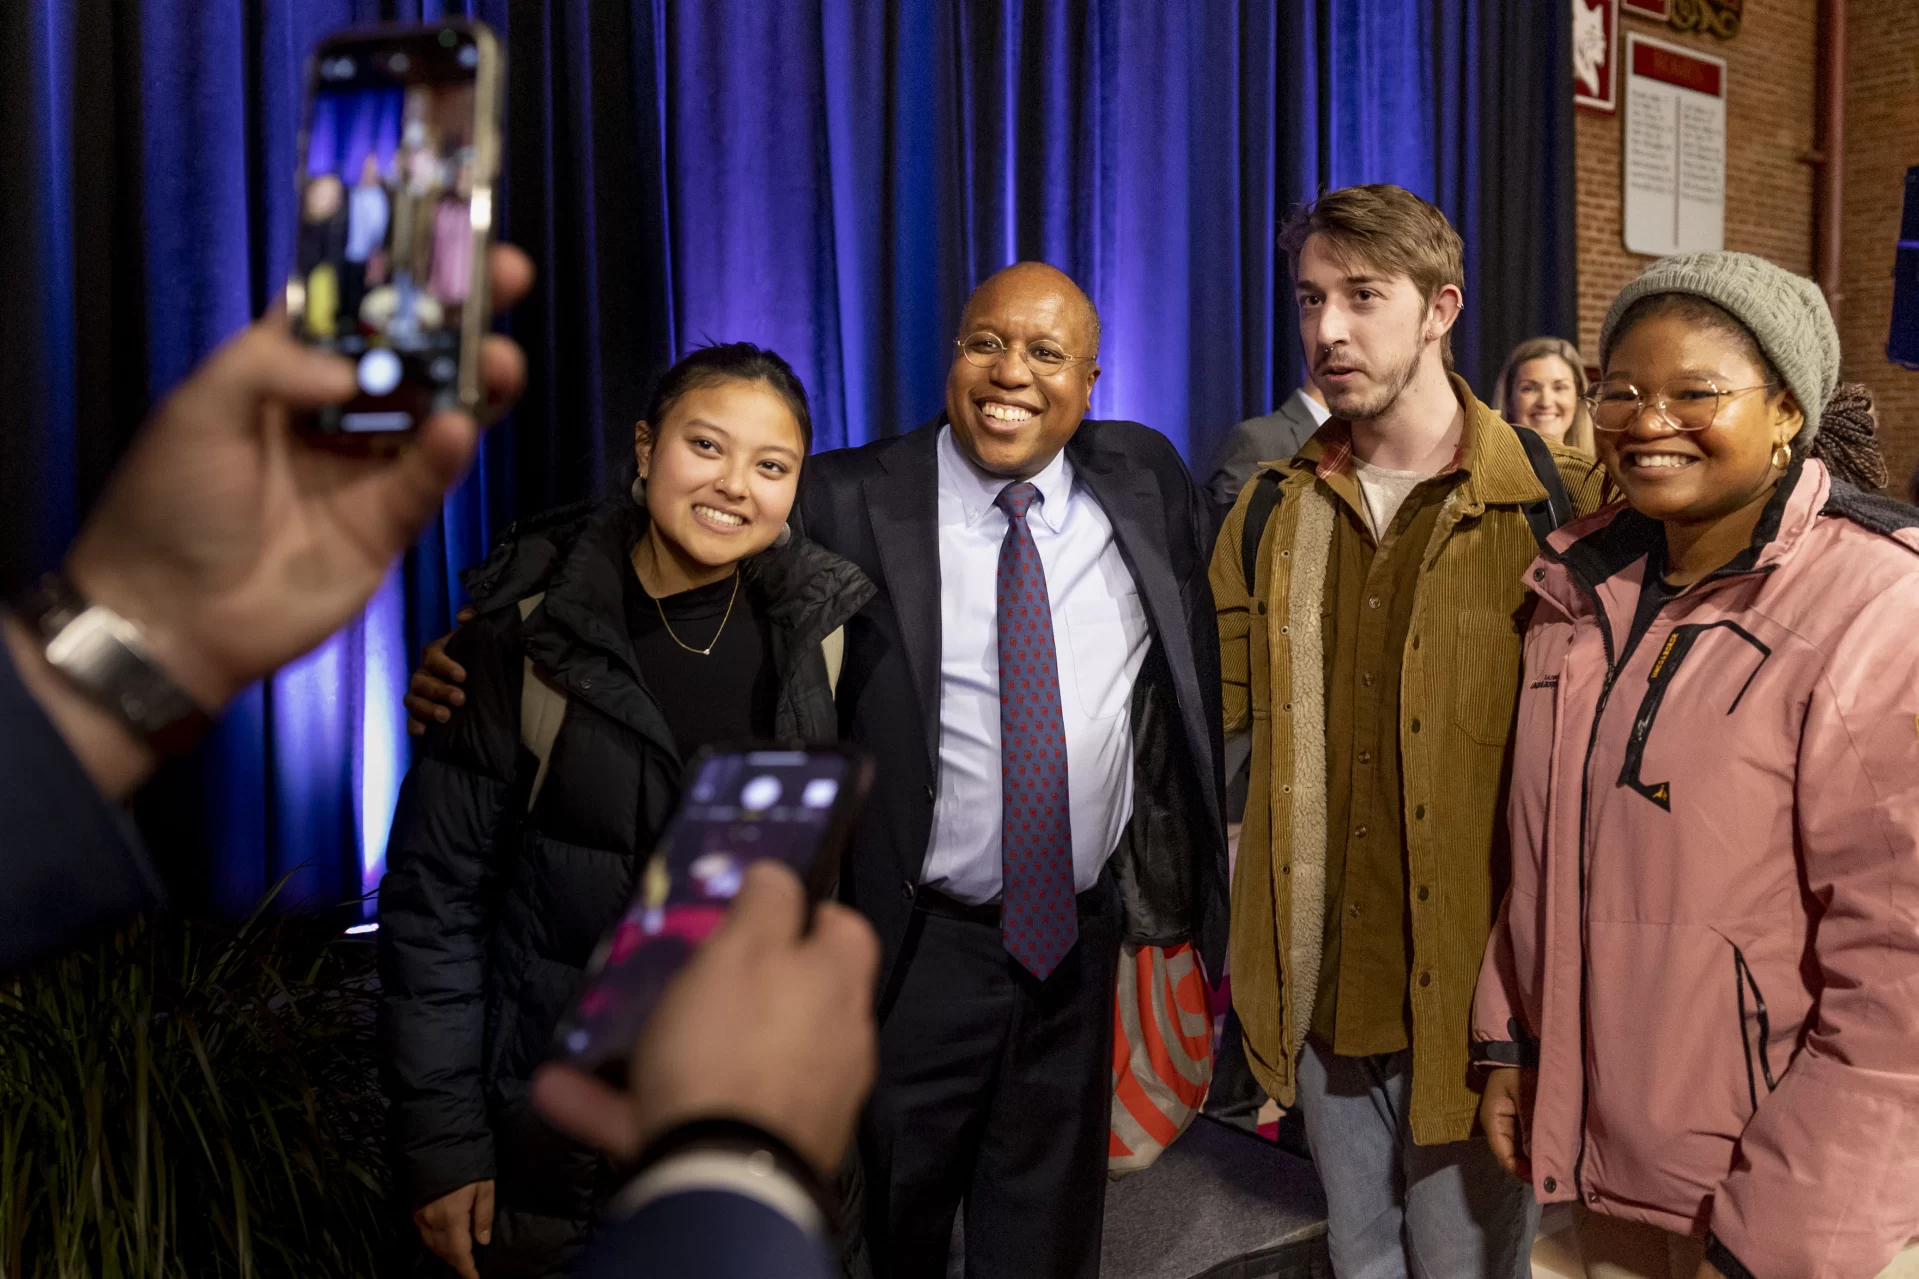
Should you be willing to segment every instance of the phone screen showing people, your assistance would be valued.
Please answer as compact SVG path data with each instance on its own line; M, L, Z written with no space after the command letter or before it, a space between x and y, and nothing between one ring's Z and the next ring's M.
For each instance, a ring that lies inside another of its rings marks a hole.
M697 760L683 804L642 873L638 891L596 954L585 990L557 1029L557 1055L623 1086L625 1062L662 991L694 950L720 923L751 862L772 858L785 863L809 883L815 899L825 892L864 788L856 756L833 751L715 751Z
M462 25L331 39L314 54L298 191L298 221L287 307L298 338L354 360L359 391L351 401L312 413L309 428L340 435L409 432L434 411L472 405L478 335L486 319L483 260L491 218L490 155L497 153L495 129L481 136L497 55L484 29Z

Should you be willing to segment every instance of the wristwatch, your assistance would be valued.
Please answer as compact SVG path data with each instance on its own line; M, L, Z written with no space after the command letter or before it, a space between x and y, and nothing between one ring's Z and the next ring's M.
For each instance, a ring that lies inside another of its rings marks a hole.
M139 625L85 598L62 574L49 573L25 589L12 601L16 614L41 639L45 660L92 700L118 718L127 729L161 755L171 755L190 749L212 725L208 713L150 656Z

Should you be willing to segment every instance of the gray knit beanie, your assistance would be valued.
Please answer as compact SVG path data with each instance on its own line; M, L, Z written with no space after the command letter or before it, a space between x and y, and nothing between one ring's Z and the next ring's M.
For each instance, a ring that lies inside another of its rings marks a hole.
M1826 403L1839 379L1840 340L1823 294L1814 282L1751 254L1722 251L1678 255L1660 259L1624 288L1613 303L1600 332L1601 364L1609 357L1618 324L1632 304L1655 294L1690 294L1715 303L1740 321L1753 335L1763 353L1794 394L1804 414L1805 424L1792 443L1796 454L1803 457L1812 446Z

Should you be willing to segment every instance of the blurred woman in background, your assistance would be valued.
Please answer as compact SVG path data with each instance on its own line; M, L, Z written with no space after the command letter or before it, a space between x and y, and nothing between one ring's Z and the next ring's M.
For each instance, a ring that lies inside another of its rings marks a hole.
M1514 349L1501 369L1493 398L1493 408L1514 425L1528 427L1548 439L1591 454L1595 448L1593 432L1586 404L1587 382L1583 360L1576 347L1562 338L1543 336L1525 340Z

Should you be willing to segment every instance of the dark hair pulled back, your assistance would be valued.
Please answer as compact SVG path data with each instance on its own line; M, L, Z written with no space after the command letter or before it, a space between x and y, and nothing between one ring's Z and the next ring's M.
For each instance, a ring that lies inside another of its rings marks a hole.
M783 400L796 419L802 437L803 453L812 451L812 426L808 396L802 383L788 362L776 352L745 341L704 346L694 349L666 370L655 383L646 409L645 421L656 428L679 399L691 391L729 381L763 382Z

